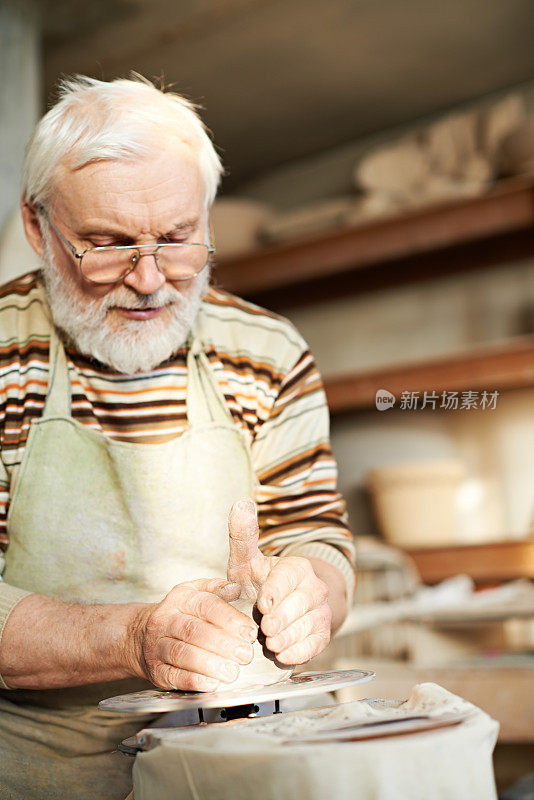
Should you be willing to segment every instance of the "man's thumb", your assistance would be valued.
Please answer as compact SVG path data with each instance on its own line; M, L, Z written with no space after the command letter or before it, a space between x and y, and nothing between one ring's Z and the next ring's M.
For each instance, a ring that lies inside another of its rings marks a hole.
M258 553L258 545L259 533L256 506L251 498L242 498L232 506L229 516L229 545L228 578L232 580L233 572L251 561Z

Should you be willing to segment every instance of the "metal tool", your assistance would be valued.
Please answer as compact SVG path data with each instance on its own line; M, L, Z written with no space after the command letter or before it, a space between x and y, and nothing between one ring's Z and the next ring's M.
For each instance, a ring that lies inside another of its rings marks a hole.
M315 731L307 735L293 736L283 744L299 745L356 741L419 733L440 728L458 725L465 720L465 714L454 714L450 713L437 716L419 715L413 715L401 716L363 722L350 722L332 727L326 727L319 731Z

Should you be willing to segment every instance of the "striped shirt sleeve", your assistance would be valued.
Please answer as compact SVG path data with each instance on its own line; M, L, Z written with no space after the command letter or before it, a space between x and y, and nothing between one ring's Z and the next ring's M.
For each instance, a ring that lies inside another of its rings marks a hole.
M282 379L277 396L268 418L261 427L253 443L253 460L259 483L257 494L262 552L271 555L298 555L321 558L339 568L346 580L348 597L352 597L355 583L353 538L348 526L344 500L337 490L337 469L329 442L329 416L323 385L313 357L305 348L293 366Z
M9 505L9 491L10 483L7 471L2 461L0 459L0 555L7 546L7 535L6 524L7 512ZM1 578L1 568L0 570L0 580Z

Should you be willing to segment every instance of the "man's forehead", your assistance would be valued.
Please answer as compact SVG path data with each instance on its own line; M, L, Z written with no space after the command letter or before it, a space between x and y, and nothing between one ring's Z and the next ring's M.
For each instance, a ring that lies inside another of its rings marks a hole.
M104 190L110 192L157 191L160 186L167 184L183 184L191 189L201 181L201 169L198 156L189 146L165 148L151 154L134 158L96 160L78 168L74 159L67 159L59 164L54 176L54 185L59 192L78 191L82 186L85 191L95 191Z
M180 223L201 216L204 208L205 188L197 155L188 147L176 148L164 149L150 156L137 159L96 161L77 169L67 162L60 166L55 177L52 203L59 213L70 218L65 221L107 220L123 227L126 218L141 226L160 224L167 230Z

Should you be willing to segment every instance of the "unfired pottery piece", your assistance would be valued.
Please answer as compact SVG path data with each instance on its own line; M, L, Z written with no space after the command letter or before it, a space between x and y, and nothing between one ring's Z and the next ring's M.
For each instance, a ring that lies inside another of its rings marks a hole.
M267 686L289 679L294 670L294 666L279 663L274 655L264 645L265 638L260 631L259 636L253 645L253 659L249 665L240 665L239 677L233 683L226 685L230 689L239 689L251 686ZM260 623L261 617L253 601L245 598L237 600L231 603L238 610L254 619L255 623Z
M503 139L499 152L499 170L501 174L510 175L532 174L534 171L534 115L530 115L525 121Z

